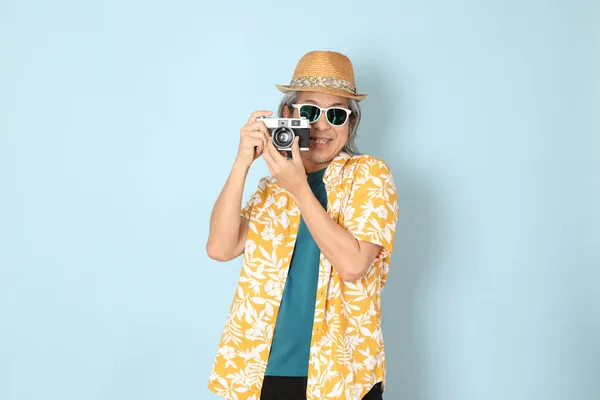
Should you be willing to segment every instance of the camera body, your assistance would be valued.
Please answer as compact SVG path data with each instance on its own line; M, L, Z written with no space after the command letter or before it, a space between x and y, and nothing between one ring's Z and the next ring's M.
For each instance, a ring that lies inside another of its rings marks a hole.
M308 151L310 147L310 128L308 119L303 117L299 118L258 117L257 120L261 120L265 123L273 142L274 146L281 151L291 151L294 140L296 136L299 137L299 151Z

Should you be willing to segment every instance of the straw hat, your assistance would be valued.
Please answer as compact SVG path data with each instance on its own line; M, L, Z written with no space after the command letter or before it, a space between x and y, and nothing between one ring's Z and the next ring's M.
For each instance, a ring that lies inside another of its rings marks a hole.
M291 81L289 85L275 85L281 92L298 91L317 91L354 99L360 101L367 97L367 94L358 94L356 88L352 63L348 57L340 53L331 51L312 51L305 54L299 61L296 67Z

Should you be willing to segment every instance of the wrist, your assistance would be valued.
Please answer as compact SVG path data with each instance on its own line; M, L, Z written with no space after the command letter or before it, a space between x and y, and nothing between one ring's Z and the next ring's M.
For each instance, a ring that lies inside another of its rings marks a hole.
M312 191L307 181L304 181L299 184L295 186L293 191L291 194L297 204L301 207L302 204L305 204L307 197L312 195Z
M233 171L246 173L250 169L251 163L241 160L238 158L236 158L233 164L232 169Z

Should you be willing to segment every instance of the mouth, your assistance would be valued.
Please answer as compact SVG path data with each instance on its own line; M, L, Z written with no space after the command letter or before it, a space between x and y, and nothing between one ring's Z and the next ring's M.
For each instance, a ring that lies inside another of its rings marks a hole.
M310 137L310 140L315 143L318 144L326 144L330 142L331 140L332 139L322 138L314 137Z

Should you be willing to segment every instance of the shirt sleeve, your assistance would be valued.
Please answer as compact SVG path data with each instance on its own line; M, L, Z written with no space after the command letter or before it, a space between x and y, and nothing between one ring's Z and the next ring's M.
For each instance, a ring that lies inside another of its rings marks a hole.
M262 201L263 193L265 191L267 180L266 178L261 178L257 188L250 197L247 201L244 206L241 210L241 216L249 220L251 217L254 207Z
M349 201L343 211L344 226L356 239L373 243L382 246L382 254L384 258L392 254L398 213L398 207L396 187L390 168L385 162L374 158L368 157L358 165Z

